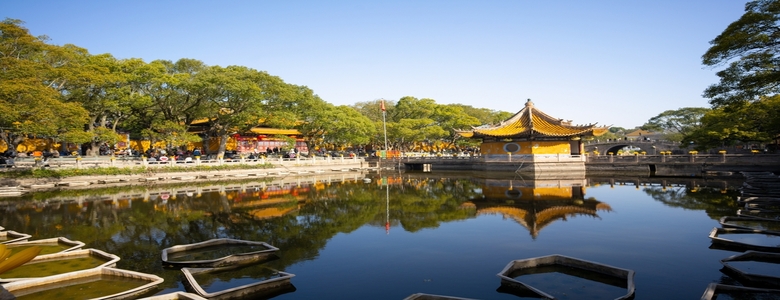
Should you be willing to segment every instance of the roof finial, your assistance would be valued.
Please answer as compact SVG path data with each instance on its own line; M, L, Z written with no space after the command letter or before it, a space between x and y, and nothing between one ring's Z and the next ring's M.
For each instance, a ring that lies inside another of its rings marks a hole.
M530 98L528 99L527 100L527 101L525 105L527 107L532 107L534 105Z

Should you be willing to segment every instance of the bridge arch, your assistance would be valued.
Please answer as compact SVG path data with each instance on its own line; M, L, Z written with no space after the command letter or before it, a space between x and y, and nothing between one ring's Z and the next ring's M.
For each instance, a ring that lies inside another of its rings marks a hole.
M597 149L601 154L606 154L610 152L617 154L617 151L629 146L631 147L641 149L638 151L644 151L649 155L657 154L662 151L671 151L677 153L682 151L676 143L665 141L628 140L611 140L613 141L593 142L584 145L584 150L587 152L592 152Z

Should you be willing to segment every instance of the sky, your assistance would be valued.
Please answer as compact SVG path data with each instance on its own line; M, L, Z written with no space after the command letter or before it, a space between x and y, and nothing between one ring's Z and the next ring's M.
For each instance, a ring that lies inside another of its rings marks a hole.
M209 65L240 65L267 72L291 84L307 86L327 102L340 106L381 99L397 100L405 96L434 99L439 104L459 103L479 108L518 112L530 98L536 108L554 117L572 121L576 124L596 124L632 128L665 111L688 107L711 107L701 93L709 86L718 82L717 69L701 65L701 58L717 35L744 13L745 0L605 0L591 1L569 0L545 1L517 0L425 0L361 1L323 0L247 1L176 1L0 0L0 17L22 20L33 35L47 35L55 45L73 44L87 49L92 54L109 53L118 58L141 58L148 62L155 60L197 59Z

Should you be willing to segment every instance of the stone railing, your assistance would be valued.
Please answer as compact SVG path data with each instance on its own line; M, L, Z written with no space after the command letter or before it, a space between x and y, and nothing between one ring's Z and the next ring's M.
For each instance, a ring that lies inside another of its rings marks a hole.
M48 168L81 168L114 167L122 168L139 166L151 168L180 167L188 167L204 165L211 166L239 164L246 165L264 165L269 164L289 167L292 166L318 166L323 165L358 164L364 162L364 158L356 157L307 157L285 158L266 158L250 159L246 158L224 159L203 159L197 158L185 160L175 160L169 159L165 161L155 160L149 160L145 158L133 157L111 157L102 156L98 157L79 157L51 158L46 160L30 158L18 158L14 160L14 168L50 167Z
M684 155L587 155L587 163L722 163L745 164L780 164L780 154L688 154Z

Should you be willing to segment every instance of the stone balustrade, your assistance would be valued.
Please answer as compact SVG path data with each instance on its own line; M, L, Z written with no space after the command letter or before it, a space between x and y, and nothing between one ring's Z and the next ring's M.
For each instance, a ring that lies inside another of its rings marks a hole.
M364 158L358 157L307 157L285 158L266 158L250 159L246 158L224 159L205 159L195 158L187 161L181 160L176 161L172 160L165 161L155 160L148 160L144 158L136 157L114 157L101 156L97 157L77 157L51 158L46 161L38 160L31 158L19 158L15 159L14 166L17 168L48 167L53 168L81 168L114 167L122 168L133 167L161 168L170 167L190 167L203 165L208 166L231 165L264 165L268 164L284 166L312 166L350 164L365 162Z

